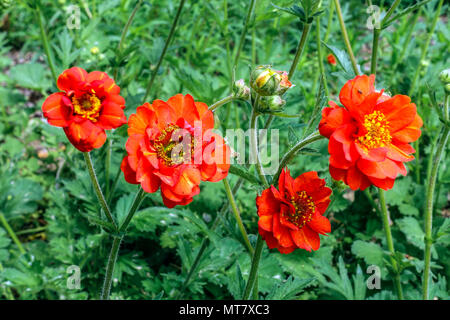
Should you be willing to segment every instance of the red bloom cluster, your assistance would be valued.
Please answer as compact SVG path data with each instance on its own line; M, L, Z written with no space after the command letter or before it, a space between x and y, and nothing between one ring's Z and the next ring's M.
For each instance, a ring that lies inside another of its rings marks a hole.
M328 149L330 154L329 167L331 176L336 180L342 180L353 190L359 189L363 190L372 184L385 190L391 189L398 174L406 175L406 169L403 163L415 159L411 154L416 151L408 144L420 138L423 122L416 110L416 106L407 95L396 95L392 98L374 90L375 76L361 75L347 82L341 90L339 97L344 109L333 102L329 103L330 107L323 110L319 128L321 134L329 139Z
M304 173L295 179L292 178L289 171L283 169L278 182L278 190L273 186L263 191L261 195L256 198L256 203L258 208L259 222L259 233L266 242L270 249L276 248L282 253L290 253L297 248L301 248L308 251L317 250L320 246L320 239L319 234L325 234L331 232L331 226L329 220L323 216L330 202L329 196L332 192L331 189L325 186L325 180L318 177L317 172L313 171Z
M153 104L146 103L138 108L136 114L131 115L129 119L128 140L126 146L128 154L123 160L121 167L127 182L135 184L140 184L145 191L151 193L156 192L161 186L161 192L164 204L171 209L176 205L185 205L191 202L200 191L199 185L201 181L218 182L227 176L230 165L230 149L225 143L222 137L211 131L214 127L214 116L205 103L197 102L189 95L178 94L172 97L166 102L154 99Z
M43 114L51 125L64 128L64 131L70 142L79 150L83 152L88 152L95 148L101 147L106 140L106 136L105 129L114 129L126 123L126 118L123 111L125 107L125 101L120 94L120 89L110 77L106 73L98 71L88 73L83 69L78 67L74 67L64 71L58 78L57 85L62 92L53 93L45 100L42 106Z

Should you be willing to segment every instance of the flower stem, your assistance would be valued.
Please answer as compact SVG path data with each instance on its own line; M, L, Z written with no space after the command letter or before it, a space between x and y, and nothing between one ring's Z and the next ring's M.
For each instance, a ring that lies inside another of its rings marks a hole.
M260 96L257 94L255 105L253 106L250 125L251 132L250 137L251 150L252 156L256 162L256 170L261 181L266 189L269 185L265 176L263 168L259 158L258 145L258 139L257 134L258 136L257 120L258 114L255 110L257 107Z
M155 68L152 73L150 80L147 86L145 94L143 100L145 102L149 94L155 79L164 57L166 53L170 42L175 32L176 27L184 5L185 1L186 0L180 0L180 3L174 20L171 27L168 38L166 40L164 47L157 64Z
M409 92L409 95L411 98L415 91L415 89L421 69L421 63L426 57L426 56L431 39L438 21L443 3L443 0L440 0L433 19L432 24L422 48L421 56L419 61L419 65L417 66L416 71L413 78Z
M53 79L55 84L57 83L57 75L53 59L52 53L51 53L47 35L44 26L44 18L41 11L39 7L37 7L36 10L36 17L38 21L41 35L41 39L43 43L44 48Z
M146 194L142 187L140 186L138 191L134 199L131 207L124 221L120 227L118 232L126 232L126 230L134 215L137 210L145 197Z
M99 202L106 216L109 221L115 228L117 231L117 225L113 217L104 197L101 189L93 166L91 157L89 152L83 152L84 157L89 174L96 194Z
M258 235L256 246L253 254L251 267L248 281L245 288L244 294L242 299L247 300L250 296L252 289L257 291L257 289L254 285L257 278L257 271L259 267L259 264L262 252L264 242L261 236L262 235Z
M110 198L109 197L110 185L110 172L111 158L112 140L110 139L109 138L106 144L105 157L105 191L106 199Z
M305 23L303 29L301 38L297 47L296 53L288 74L288 78L291 79L293 76L295 72L300 58L304 49L306 42L311 26L311 24Z
M230 95L216 102L209 107L209 110L213 111L219 107L234 100L236 100L236 97L234 95Z
M377 59L378 46L380 34L381 30L379 29L374 28L373 35L372 53L371 62L371 68L370 73L376 75Z
M388 212L385 200L384 190L379 188L379 197L382 216L386 239L387 245L391 255L390 256L391 262L396 274L394 279L394 283L396 287L398 299L403 301L403 294L401 285L400 276L396 260L394 259L395 251L391 231L389 220Z
M0 212L0 221L12 239L13 241L17 246L21 254L25 254L26 252L17 236L16 235L14 231L11 227L3 214L3 213Z
M278 181L278 179L280 175L282 170L295 156L299 151L311 143L312 143L326 137L321 136L318 131L316 131L304 139L300 141L289 150L283 157L280 162L280 164L276 174L274 176L272 181Z
M201 258L205 251L209 243L210 238L205 237L202 242L199 250L189 270L188 274L179 291L175 298L176 299L180 298L180 297L186 288L190 281L200 262ZM230 205L227 201L222 207L220 211L216 217L209 231L214 231L218 225L221 217L226 211ZM239 178L232 190L233 195L237 193L242 184L243 180L242 178Z
M435 186L438 172L438 168L450 134L450 128L447 123L444 128L441 136L437 145L436 152L433 159L431 171L428 183L428 186L426 198L425 225L425 244L424 259L425 263L423 281L423 299L428 301L429 297L430 268L431 260L431 249L433 241L432 236L433 203ZM448 111L450 96L447 94L445 98L445 117L448 122Z
M129 17L127 22L124 27L122 31L120 40L118 44L117 51L119 53L121 52L124 41L129 28L133 20L136 13L140 7L143 1L144 0L139 0ZM118 67L116 67L114 71L114 80L117 82Z
M245 244L251 256L252 254L253 256L254 250L249 240L248 235L245 229L245 227L242 221L240 213L227 178L226 177L223 181L223 182L227 196L228 199L231 205L232 210L240 231Z
M345 25L342 14L342 12L339 0L334 0L336 10L341 29L342 34L347 49L355 75L359 75L359 72L354 54L353 53L349 39Z
M322 57L322 52L321 47L322 45L320 37L320 17L319 15L316 19L316 36L317 52L319 68L323 83L325 94L328 98L329 94L328 88Z
M248 26L256 4L256 0L251 0L249 8L247 14L246 19L244 23L244 27L242 31L235 57L232 70L237 64L239 59L239 57L241 52L245 41L245 38L247 34Z
M114 237L107 265L106 273L104 282L100 298L102 300L108 300L109 298L112 280L113 273L119 250L120 244L123 238L124 237Z

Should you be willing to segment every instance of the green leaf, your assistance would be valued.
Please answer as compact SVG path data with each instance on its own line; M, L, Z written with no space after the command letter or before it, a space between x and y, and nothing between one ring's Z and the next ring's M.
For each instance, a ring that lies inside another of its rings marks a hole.
M383 264L383 260L384 252L382 248L378 245L374 243L361 241L362 240L356 240L353 244L351 249L352 253L358 257L363 259L369 265L376 265L381 267Z
M346 78L351 79L355 77L356 75L353 69L351 61L349 56L345 50L342 50L335 47L331 45L329 45L323 42L323 43L335 56L340 66L343 68ZM359 71L360 74L361 72L360 67L358 64L357 67Z
M311 285L316 279L315 278L299 279L290 276L287 280L282 283L275 285L271 292L266 296L266 300L291 300L296 298L302 292L304 288Z
M424 249L424 232L418 221L414 218L410 217L408 217L401 219L397 220L397 223L400 229L405 235L408 241L420 249Z
M10 73L10 77L13 82L18 86L35 90L44 90L50 87L50 82L45 76L45 69L43 65L35 63L29 63L17 65L11 68Z
M403 16L419 8L423 5L431 1L432 0L424 0L406 8L397 14L393 16L387 21L383 23L382 28L383 29L387 28L389 26L394 22Z

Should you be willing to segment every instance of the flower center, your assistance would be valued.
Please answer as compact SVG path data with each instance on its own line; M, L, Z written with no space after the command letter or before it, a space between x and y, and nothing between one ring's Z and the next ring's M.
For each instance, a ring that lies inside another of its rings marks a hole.
M364 121L364 126L368 132L365 135L358 138L359 143L367 149L369 150L375 148L383 147L390 144L392 138L390 134L389 127L389 123L386 119L385 115L379 111L375 111L370 114L365 116Z
M174 140L172 134L177 130L181 129L176 125L172 124L165 128L153 142L153 146L157 153L157 157L162 160L167 166L171 166L181 164L187 160L191 159L194 151L194 144L191 140L187 146L185 146L185 141L183 135L177 135L179 138Z
M96 122L98 117L101 106L101 101L94 93L90 94L91 93L85 93L81 97L77 97L73 96L72 99L72 104L74 109L74 113L82 117L90 120Z
M313 213L315 212L315 205L312 197L307 194L306 191L297 192L297 197L291 197L291 202L295 209L295 212L291 212L287 211L283 212L283 217L290 222L299 228L302 228L307 222L311 221Z

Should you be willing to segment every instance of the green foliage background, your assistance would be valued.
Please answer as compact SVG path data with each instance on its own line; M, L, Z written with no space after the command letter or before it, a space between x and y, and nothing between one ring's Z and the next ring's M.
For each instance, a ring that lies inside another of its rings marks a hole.
M111 238L85 215L98 215L99 209L81 154L69 144L62 130L48 125L42 117L41 106L48 93L56 91L40 40L39 28L33 10L23 2L1 1L0 24L0 211L22 243L25 253L21 253L2 224L0 228L0 299L97 299L100 292ZM176 297L203 239L207 236L211 241L192 280L181 297L193 299L220 299L241 298L250 267L250 261L232 213L226 212L214 233L208 229L227 200L222 183L202 183L200 194L187 207L165 208L158 192L147 197L130 225L129 233L122 244L114 275L112 299L172 299ZM364 193L346 190L333 185L328 172L327 141L321 141L307 154L300 154L289 166L294 176L314 169L334 187L333 202L328 210L333 232L327 237L321 237L321 248L312 254L299 249L287 256L264 248L258 278L261 299L395 299L381 219ZM436 142L440 121L431 106L432 97L442 104L443 90L436 75L449 65L450 28L448 22L448 4L444 6L425 60L419 61L422 46L432 19L437 0L422 7L415 29L410 29L413 13L406 15L381 34L376 87L386 89L391 95L408 93L415 70L422 64L422 69L413 99L424 122L418 159L407 164L409 175L396 180L393 190L386 193L395 244L403 270L401 278L406 299L420 299L423 267L423 220L426 180L430 165L430 151ZM144 1L129 30L122 55L116 58L116 50L122 29L137 0L87 1L42 1L47 30L58 72L75 65L91 70L103 70L111 75L115 67L121 68L116 79L127 102L126 115L131 115L141 103L150 74L156 65L178 5L177 0ZM177 93L191 93L195 99L210 104L230 93L231 68L249 1L187 1L173 41L158 74L148 100L166 99ZM249 66L271 63L279 71L290 67L301 32L301 24L296 17L276 10L268 0L259 0L236 71L236 77L248 80ZM272 127L280 129L282 153L299 140L315 104L319 81L314 27L292 82L297 86L286 94L286 113L302 115L295 119L276 118ZM449 298L450 255L447 250L450 242L449 204L450 160L443 156L437 183L435 204L431 296L441 299ZM368 2L352 0L342 2L343 12L352 46L363 73L369 73L372 35L366 26ZM252 242L256 242L257 220L255 201L257 188L247 183L237 193L236 200ZM250 106L241 101L217 110L218 128L248 128ZM121 177L110 204L119 220L123 219L137 190ZM336 15L328 25L329 1L323 1L324 12L321 16L322 38L327 35L326 44L345 51ZM331 99L337 101L338 92L348 78L344 69L327 64L324 59ZM111 180L122 159L126 135L125 126L107 135L113 142ZM66 7L75 3L81 8L81 29L68 29ZM368 290L365 282L370 275L366 271L371 264L381 267L381 290ZM81 289L67 289L67 267L77 265L81 270ZM102 148L92 152L101 184L105 182ZM386 10L392 1L373 1ZM272 1L279 6L289 6L293 1ZM408 32L412 32L412 40L406 43ZM230 174L231 185L238 179ZM402 2L398 10L408 6ZM98 46L98 54L90 50Z

